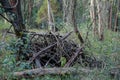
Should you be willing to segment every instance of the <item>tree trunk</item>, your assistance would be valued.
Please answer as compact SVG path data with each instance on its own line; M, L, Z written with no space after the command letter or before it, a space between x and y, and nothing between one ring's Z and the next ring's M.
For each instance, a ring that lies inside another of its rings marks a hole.
M20 0L10 0L10 2L7 0L1 0L0 2L4 8L6 13L14 28L15 33L18 38L22 38L24 36L23 33L25 31L26 31L25 25L23 24L23 20L21 10L21 4ZM15 7L15 5L16 5L16 6ZM13 15L14 15L14 16L13 17Z
M81 43L82 43L83 45L84 41L79 31L78 30L76 21L75 14L76 4L77 6L76 0L68 0L70 1L66 0L63 0L63 20L66 26L71 27L73 26L74 30L74 31L78 37Z
M28 3L28 23L30 26L32 22L31 18L32 20L31 15L32 17L32 12L34 0L29 0Z
M98 33L97 29L96 20L96 13L95 6L96 0L91 0L90 11L91 20L93 23L93 32L95 37L97 33L98 35L97 31Z
M112 8L112 4L110 5L109 16L109 24L108 29L110 29L111 31L112 25L112 11L113 13Z
M74 28L74 30L76 34L78 37L78 38L83 45L84 41L79 31L78 30L76 21L75 14L76 4L77 6L76 1L77 0L72 0L72 2L71 6L73 6L73 8L71 8L72 13L71 11L72 17L72 24Z
M73 12L72 14L73 10L72 12L73 8L73 1L71 0L67 1L69 0L63 0L63 20L66 26L70 26L68 27L72 26L72 18Z
M104 28L103 15L103 2L101 0L97 0L97 8L99 13L98 14L98 27L99 39L100 40L102 41L104 38Z
M10 0L10 3L9 0L1 0L0 2L1 4L4 8L7 15L9 19L9 20L13 26L14 28L15 33L17 37L22 39L23 43L24 44L28 43L26 42L26 38L23 38L27 36L26 35L24 32L26 31L26 28L24 24L23 23L23 19L21 11L21 0ZM18 53L17 60L19 60L21 55L22 55L23 52L22 47L24 47L24 45L20 45L19 47L19 51L16 53Z
M55 32L56 32L56 28L55 27L53 14L50 3L50 0L47 0L48 4L48 26L50 31Z
M120 1L118 0L117 4L117 8L115 16L115 20L114 31L117 31L118 25L118 19L119 7Z

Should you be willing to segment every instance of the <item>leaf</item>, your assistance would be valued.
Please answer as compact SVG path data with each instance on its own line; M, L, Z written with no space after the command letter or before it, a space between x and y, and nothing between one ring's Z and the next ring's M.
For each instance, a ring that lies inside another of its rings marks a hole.
M66 58L65 57L61 57L60 60L62 68L66 63Z

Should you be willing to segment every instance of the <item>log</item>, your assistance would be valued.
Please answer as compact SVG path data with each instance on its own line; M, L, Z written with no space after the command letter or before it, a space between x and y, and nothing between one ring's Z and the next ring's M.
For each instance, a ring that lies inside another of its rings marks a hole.
M76 73L82 72L86 73L90 73L94 71L88 69L82 68L76 68L70 67L68 68L40 68L28 70L19 72L14 72L13 75L17 77L31 77L32 75L32 77L46 75L47 74L51 75L54 74L52 75L59 74L57 75L61 74L65 74Z

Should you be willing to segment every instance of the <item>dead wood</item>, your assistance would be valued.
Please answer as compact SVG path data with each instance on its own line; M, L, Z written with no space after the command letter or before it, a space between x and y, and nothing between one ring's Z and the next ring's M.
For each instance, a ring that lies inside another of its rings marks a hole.
M77 73L81 72L88 73L92 72L92 70L81 68L76 68L70 67L68 68L40 68L28 70L23 71L19 72L14 72L13 74L14 76L23 77L34 76L32 75L39 76L49 74L64 74Z
M62 36L58 34L50 32L51 33L42 33L28 32L29 36L30 34L29 40L30 42L29 47L28 54L27 59L28 63L32 64L32 67L37 68L48 67L46 66L55 67L61 67L61 62L62 64L61 58L62 58L66 59L66 63L67 62L65 66L63 67L69 67L73 65L73 64L78 62L78 60L79 54L83 55L85 54L81 54L82 52L82 48L84 47L79 48L79 47L74 41L66 39L67 38L71 35L72 31L68 33L64 36Z
M118 80L120 79L120 70L120 66L116 66L118 67L115 67L109 70L110 71L109 74L110 74L112 78L119 78Z
M77 51L71 58L65 65L64 67L69 67L73 62L79 54L81 51L82 53L82 47L77 50Z
M55 46L55 44L56 46L58 42L55 42L55 43L46 47L37 53L35 53L35 54L30 61L30 63L34 61L36 58L37 57L42 53L47 50ZM68 33L60 40L65 40L67 37L71 35L72 31Z
M48 37L53 36L53 34L52 36L50 31L50 34L39 33L33 32L27 32L31 35L37 35L45 37ZM59 37L63 37L61 35L57 34L55 34L55 36Z
M41 68L42 66L41 67L41 63L38 57L37 59L36 57L35 61L37 68Z

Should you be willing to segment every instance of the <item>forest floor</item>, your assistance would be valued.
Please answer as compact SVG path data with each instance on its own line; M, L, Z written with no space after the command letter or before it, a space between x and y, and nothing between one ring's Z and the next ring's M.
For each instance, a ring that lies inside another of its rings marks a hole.
M120 48L120 32L114 32L106 29L104 35L105 35L104 40L105 41L100 41L95 37L93 36L91 31L89 31L88 37L86 41L86 44L84 52L87 54L89 54L90 57L94 57L99 61L105 62L104 63L104 67L102 68L92 68L92 72L90 73L86 73L82 72L69 74L55 75L46 75L38 77L28 78L22 78L20 79L13 76L12 76L11 72L27 70L25 69L27 66L27 69L31 69L31 68L26 62L22 61L18 61L17 63L15 57L17 56L14 54L17 50L17 47L15 50L15 48L13 49L10 45L16 44L17 40L12 34L12 36L8 34L9 35L6 35L5 39L3 39L3 35L2 34L4 33L3 28L1 28L0 35L0 40L4 40L3 41L0 42L0 80L4 79L9 80L17 79L18 80L120 80ZM80 29L81 32L80 32L84 40L86 37L86 35L87 29L83 28L87 25L82 25L82 27ZM71 34L73 35L69 36L69 40L70 39L77 43L75 44L80 44L80 43L75 34ZM111 78L110 71L113 68L119 68L119 69L115 70L112 71L114 72L118 72L115 77L114 74ZM79 64L75 64L74 67L77 68L90 68L83 65ZM61 34L63 34L72 30L72 28L68 29L65 29L59 32ZM40 32L44 33L46 31L40 31L36 29L30 31Z

